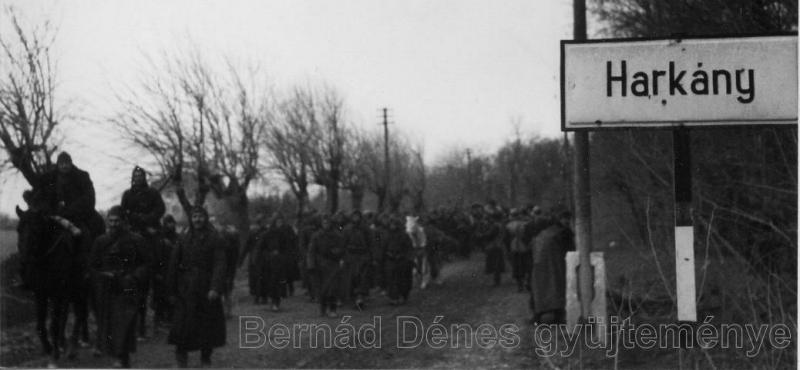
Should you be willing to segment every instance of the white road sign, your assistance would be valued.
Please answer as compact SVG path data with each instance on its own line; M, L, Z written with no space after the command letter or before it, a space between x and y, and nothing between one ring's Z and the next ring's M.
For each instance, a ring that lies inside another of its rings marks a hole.
M562 130L636 127L703 126L736 125L797 124L798 92L797 35L725 38L642 40L599 40L584 42L561 41Z

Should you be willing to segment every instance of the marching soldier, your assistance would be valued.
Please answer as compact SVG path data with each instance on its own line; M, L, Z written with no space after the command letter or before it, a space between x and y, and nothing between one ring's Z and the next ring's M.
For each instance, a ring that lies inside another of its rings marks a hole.
M565 257L567 252L574 249L573 233L569 226L571 214L567 211L563 211L557 218L552 220L536 237L533 249L533 272L532 303L534 315L533 323L554 324L564 323L565 317L566 266Z
M530 290L531 278L531 269L532 259L531 255L530 244L526 242L525 233L526 220L522 216L519 210L512 208L511 215L511 220L506 226L509 242L508 248L510 251L510 261L512 269L512 277L516 280L517 284L518 292L522 292L525 290Z
M413 282L413 277L412 273L413 265L413 248L412 241L406 233L402 220L398 217L392 217L389 223L389 229L386 236L386 243L384 251L385 271L386 283L391 306L407 303Z
M364 304L364 299L368 296L371 283L372 273L372 268L374 264L373 252L371 243L372 239L368 226L363 223L360 211L354 211L351 216L351 221L345 228L343 232L344 241L346 246L346 263L349 269L350 285L355 297L355 304L358 309L362 309Z
M201 365L206 366L210 365L213 348L223 346L226 341L226 324L221 299L221 293L224 289L226 263L225 248L218 232L210 225L207 211L201 207L195 207L191 213L191 223L187 233L182 236L170 259L168 278L170 295L174 305L173 323L167 342L176 346L176 359L179 367L186 367L188 362L188 352L201 350Z
M175 220L172 215L167 214L163 219L160 235L160 240L157 244L157 249L152 262L153 293L154 322L156 325L170 323L172 319L172 307L169 301L167 292L166 279L169 261L172 251L176 246L178 241L178 237Z
M260 246L258 247L261 252L261 264L262 268L261 277L262 281L260 285L262 290L258 295L271 299L272 303L271 310L276 313L279 310L282 297L286 295L287 276L289 260L287 250L289 246L295 242L294 233L288 225L285 225L283 219L280 215L276 215L261 240Z
M145 250L145 240L137 234L129 232L126 228L121 207L115 206L109 210L107 218L108 232L100 237L94 242L90 259L90 268L95 278L95 285L97 316L97 349L116 358L115 367L130 367L129 353L136 351L136 344L134 327L137 320L139 303L143 294L141 290L142 282L148 277L149 255Z
M309 268L319 274L320 287L318 293L321 316L336 317L337 303L347 294L348 284L345 268L345 257L346 249L344 241L338 230L334 228L333 222L329 216L324 216L322 220L322 229L312 236L309 251Z
M320 228L319 223L319 217L315 214L309 214L302 222L299 228L298 237L299 258L301 267L300 269L303 283L306 290L306 294L309 298L311 302L315 302L317 298L318 278L315 271L309 268L310 264L308 258L311 238L316 231Z
M485 273L493 277L494 286L499 286L501 281L501 277L505 270L505 239L506 235L504 225L502 225L503 215L501 212L494 212L487 217L479 231L479 239L486 241L484 249L486 254L485 265Z

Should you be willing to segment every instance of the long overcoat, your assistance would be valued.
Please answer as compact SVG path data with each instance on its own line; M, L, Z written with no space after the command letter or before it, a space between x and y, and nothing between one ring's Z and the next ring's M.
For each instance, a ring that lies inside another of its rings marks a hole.
M331 228L327 230L325 229L320 230L313 235L310 242L309 253L309 268L317 270L320 278L320 287L318 291L320 299L335 297L341 299L346 298L349 287L346 268L343 263L345 258L346 250L344 239L339 231Z
M256 297L262 297L261 293L264 289L262 287L262 282L263 262L262 253L260 248L261 242L267 230L264 226L253 230L252 229L245 247L246 248L242 255L239 258L241 263L246 257L248 261L248 285L250 295Z
M372 263L375 259L372 243L373 238L371 234L371 230L365 225L360 223L356 224L351 223L346 226L342 232L343 237L346 248L346 255L345 259L348 270L348 278L352 285L350 288L355 295L368 295L373 278L373 274Z
M141 283L147 276L149 254L144 252L145 242L141 236L127 231L123 231L117 235L106 234L97 238L93 244L90 260L90 267L95 285L94 289L97 308L97 338L98 348L110 355L119 356L136 350L135 332L134 328L137 317L137 307L142 294Z
M299 238L298 234L292 226L286 224L279 228L282 235L282 242L284 245L284 249L286 260L286 281L290 283L301 279L300 266L301 256L299 246Z
M260 252L261 261L259 264L260 269L259 279L261 279L259 285L260 289L257 295L263 297L272 297L277 298L286 296L286 283L290 269L290 261L289 250L290 244L295 243L293 230L273 225L260 237L260 243L257 247Z
M88 173L74 166L68 173L60 173L57 169L45 173L37 179L35 189L41 189L42 195L50 210L66 218L79 226L88 225L94 213L95 201L95 192L92 181Z
M414 252L412 241L406 232L401 229L397 230L389 229L386 235L386 243L384 251L384 263L387 291L389 298L395 300L401 298L407 299L412 287L413 279L413 274L412 276Z
M225 284L226 259L224 242L218 232L209 226L198 229L190 229L180 240L171 257L168 276L171 294L175 299L173 325L167 342L187 351L224 346L226 339L225 318L221 299L208 299L208 293L211 289L222 295Z
M501 273L505 272L505 244L506 234L504 226L495 222L487 221L488 223L481 231L480 237L487 241L485 248L486 255L485 264L485 273L490 274Z
M565 310L566 298L566 265L565 258L567 251L574 250L573 234L571 230L557 223L553 223L538 234L533 242L533 263L532 286L533 309L535 314L556 310Z

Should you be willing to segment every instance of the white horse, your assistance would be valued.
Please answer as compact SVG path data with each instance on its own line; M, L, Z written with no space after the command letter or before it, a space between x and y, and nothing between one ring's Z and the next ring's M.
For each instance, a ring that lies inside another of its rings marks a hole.
M406 216L406 232L411 239L414 250L414 276L415 284L419 284L420 289L426 289L430 282L431 278L429 262L429 258L427 254L427 238L423 227L418 222L418 217L412 216Z

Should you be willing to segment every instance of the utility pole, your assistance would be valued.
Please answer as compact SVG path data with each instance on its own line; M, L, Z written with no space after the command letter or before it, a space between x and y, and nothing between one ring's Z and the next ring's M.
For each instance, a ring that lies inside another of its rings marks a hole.
M574 144L575 150L573 164L573 184L575 212L575 226L576 244L579 255L578 288L581 307L581 316L585 321L591 313L591 305L593 297L593 269L591 265L590 256L592 249L592 240L590 178L589 136L588 131L583 130L574 132ZM586 7L585 0L573 0L574 34L574 40L587 40L586 21Z
M383 113L383 121L382 123L384 127L384 178L385 190L384 203L388 200L390 185L390 171L389 142L388 119L388 108L385 107L382 109Z
M466 172L466 191L465 198L470 197L471 197L472 193L472 189L471 158L471 151L468 147L466 150L467 161ZM471 204L468 201L467 205Z
M570 162L572 159L571 151L569 141L569 133L565 131L563 134L562 150L563 160L560 170L562 179L564 183L564 205L569 209L574 209L574 201L572 191L573 188L572 177L570 170Z

